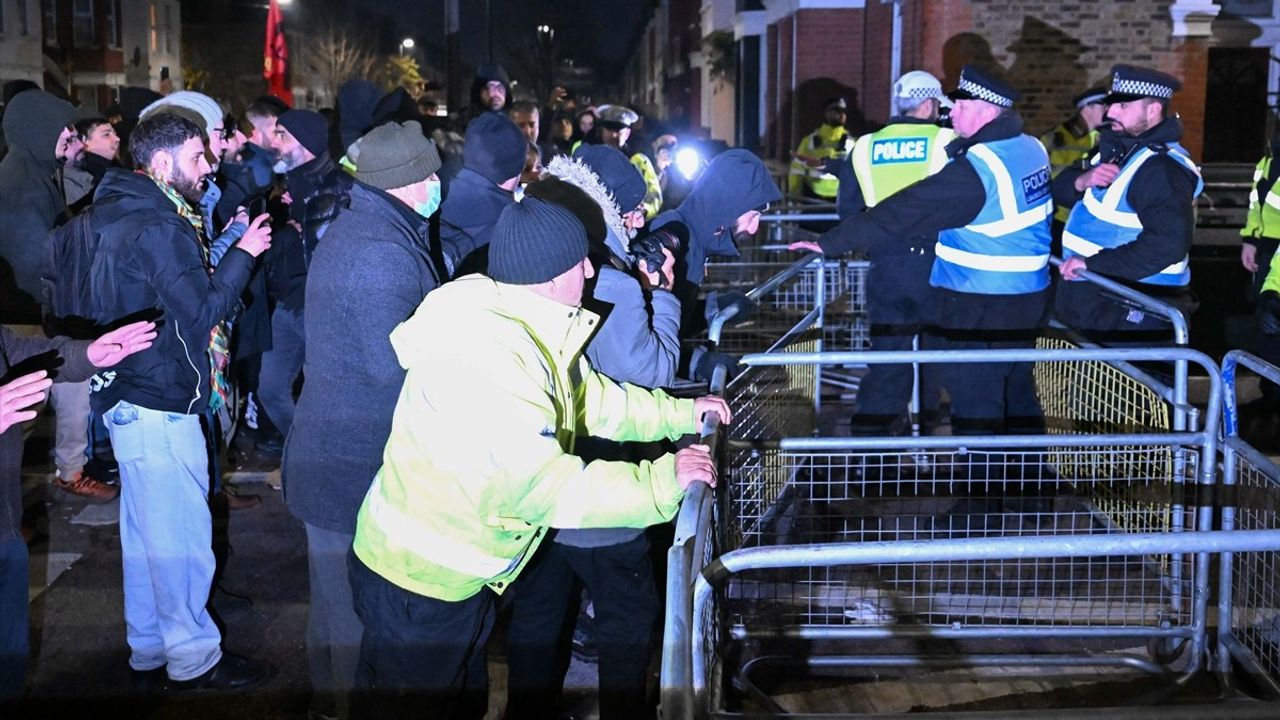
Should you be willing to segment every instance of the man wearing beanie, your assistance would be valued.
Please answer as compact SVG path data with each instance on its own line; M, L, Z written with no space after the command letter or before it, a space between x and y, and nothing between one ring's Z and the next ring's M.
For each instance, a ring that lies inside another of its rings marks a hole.
M508 720L556 717L566 668L557 659L557 650L574 630L569 619L577 620L581 586L585 588L594 606L591 637L599 651L599 694L602 720L653 715L647 699L648 672L660 602L651 564L649 541L641 527L560 529L519 580L508 633ZM581 146L573 159L557 156L548 167L552 177L525 187L525 196L557 200L581 217L587 214L578 208L585 202L596 218L603 216L604 239L592 238L590 257L597 275L583 306L601 313L604 319L585 350L593 368L614 380L649 388L670 387L675 379L680 357L680 303L671 292L674 258L669 249L658 247L637 262L627 250L635 227L642 225L645 185L641 174L618 149L601 145ZM589 438L578 449L587 458L636 457L635 449Z
M619 385L594 371L581 354L600 317L581 308L583 284L592 275L584 226L567 208L529 196L502 211L489 246L489 276L474 274L454 280L428 296L414 314L391 333L390 343L406 373L382 463L357 516L350 575L356 610L364 626L358 683L370 717L414 716L481 718L487 707L486 643L493 624L495 598L509 587L552 527L642 527L671 519L690 482L715 483L708 447L699 445L643 463L585 461L573 453L579 422L594 436L624 441L670 439L694 432L706 411L728 420L728 406L717 397L682 400L631 385Z
M448 197L441 212L442 228L441 233L447 261L451 264L451 276L458 276L472 272L484 272L487 246L499 213L514 200L513 194L525 165L527 141L520 129L505 115L496 112L487 112L475 118L467 126L463 155L463 167L450 183Z
M312 709L329 716L348 717L362 630L353 609L345 559L354 535L357 510L380 464L404 375L388 337L398 324L410 317L426 295L447 277L439 264L435 225L441 185L435 173L442 163L433 143L425 138L416 122L382 125L360 139L361 159L347 208L333 220L312 257L306 283L305 333L308 343L305 361L305 382L286 444L282 476L289 510L306 525L311 594L308 623L308 656L313 693Z
M263 353L258 378L257 398L264 412L281 436L279 443L261 441L255 449L258 461L270 465L279 460L283 442L292 425L295 408L293 388L302 369L305 347L303 324L305 288L309 260L329 226L345 206L353 182L350 175L339 167L328 151L328 122L318 113L307 110L289 110L281 115L272 131L271 143L278 169L285 173L285 182L291 202L288 209L289 222L278 224L274 229L275 242L267 260L267 292L274 302L271 314L271 349Z

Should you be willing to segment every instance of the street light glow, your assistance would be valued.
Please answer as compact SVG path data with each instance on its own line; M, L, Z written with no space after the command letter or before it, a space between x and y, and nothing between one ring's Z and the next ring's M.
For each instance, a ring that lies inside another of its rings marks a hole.
M408 49L413 49L415 45L415 41L411 38L406 38L401 41L401 47Z

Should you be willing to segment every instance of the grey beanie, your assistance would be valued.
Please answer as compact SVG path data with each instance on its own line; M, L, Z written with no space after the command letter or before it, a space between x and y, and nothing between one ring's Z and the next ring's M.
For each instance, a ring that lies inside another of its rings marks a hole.
M586 258L588 251L588 240L583 224L573 213L558 204L527 196L503 209L494 228L488 251L488 275L496 281L519 285L540 284L556 278Z
M383 190L408 186L425 180L441 167L442 162L434 143L425 137L418 122L410 121L403 123L388 123L375 128L357 141L358 147L355 176L357 180Z

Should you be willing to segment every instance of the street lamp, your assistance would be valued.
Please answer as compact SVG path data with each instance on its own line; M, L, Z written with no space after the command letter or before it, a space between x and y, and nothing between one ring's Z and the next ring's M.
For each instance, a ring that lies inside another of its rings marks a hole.
M549 39L554 39L555 29L548 25L543 24L536 27L538 34L547 35Z
M412 50L415 45L415 41L411 38L404 38L400 43L400 54L404 55L406 50Z

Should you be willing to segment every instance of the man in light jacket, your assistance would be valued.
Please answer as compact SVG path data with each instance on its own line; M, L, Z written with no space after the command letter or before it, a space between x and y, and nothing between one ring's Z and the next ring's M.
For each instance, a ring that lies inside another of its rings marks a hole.
M350 566L355 608L364 626L358 681L358 716L483 717L487 703L486 643L493 624L495 598L517 577L551 527L643 527L672 518L689 484L716 481L708 447L696 444L650 462L587 462L572 453L578 430L617 441L672 439L694 432L705 412L729 419L728 407L721 398L675 399L664 393L616 383L595 372L581 354L600 317L581 308L583 284L592 274L583 224L563 206L529 197L504 209L490 243L489 275L462 276L428 295L414 316L391 332L391 342L406 373L382 465L359 512Z

